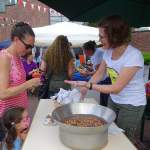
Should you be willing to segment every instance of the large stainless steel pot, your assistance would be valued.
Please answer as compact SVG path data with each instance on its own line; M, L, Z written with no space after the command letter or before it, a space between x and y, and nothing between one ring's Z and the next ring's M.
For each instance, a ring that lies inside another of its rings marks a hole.
M100 149L106 145L108 141L108 128L111 123L115 120L116 116L114 112L110 109L106 107L101 106L96 104L88 103L70 103L72 104L67 104L57 108L52 112L52 118L56 121L59 126L60 131L59 132L60 138L62 142L62 143L71 148L81 150L93 150ZM80 127L68 125L64 123L63 124L64 119L72 116L78 114L85 114L94 115L98 117L102 118L108 123L106 124L101 126L95 127Z

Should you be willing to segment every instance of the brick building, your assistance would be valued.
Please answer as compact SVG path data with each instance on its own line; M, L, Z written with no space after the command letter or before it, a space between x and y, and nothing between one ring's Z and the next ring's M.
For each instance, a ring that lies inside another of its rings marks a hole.
M135 31L137 32L133 32L132 35L132 44L136 47L143 51L149 51L150 53L150 31Z
M49 14L49 7L46 5L42 3L37 0L30 0L28 4L26 2L26 6L23 2L21 5L17 4L16 5L6 6L6 10L4 13L0 13L0 41L1 41L10 37L10 32L11 28L16 22L23 21L28 23L33 27L38 27L48 25L50 21L48 20L50 19Z
M0 13L0 41L1 41L10 37L10 32L11 28L15 23L19 21L23 21L28 23L33 27L38 27L47 25L51 23L51 24L62 21L68 21L68 19L64 17L64 16L53 10L48 7L48 6L42 3L37 0L28 0L29 4L28 2L25 7L23 3L22 6L21 6L17 4L16 5L6 6L6 9L4 13ZM132 33L132 44L136 47L144 51L150 51L150 31L137 31Z

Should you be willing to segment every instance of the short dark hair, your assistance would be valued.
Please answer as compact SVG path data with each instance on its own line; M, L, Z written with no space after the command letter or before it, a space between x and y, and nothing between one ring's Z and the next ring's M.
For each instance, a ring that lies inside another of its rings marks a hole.
M94 52L95 52L96 45L95 41L89 41L83 44L84 51L85 50L86 51L90 49L91 50Z
M34 37L35 37L35 35L32 29L29 24L22 22L18 22L18 23L14 25L11 31L11 38L12 42L15 36L19 38L20 39L24 39L25 37L25 35L30 35Z
M108 16L103 19L98 23L98 27L104 28L106 34L109 42L112 48L114 48L121 45L125 43L127 43L131 41L131 30L127 22L120 17L121 16L115 15L111 15L113 16Z

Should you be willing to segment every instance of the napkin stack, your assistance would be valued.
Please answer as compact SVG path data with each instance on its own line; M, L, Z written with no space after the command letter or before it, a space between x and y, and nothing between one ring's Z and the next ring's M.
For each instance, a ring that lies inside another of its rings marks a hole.
M57 102L61 104L67 104L73 102L79 102L81 98L81 94L79 90L77 89L69 90L65 90L61 88L60 89L60 90L56 96L52 96L51 99L56 99Z

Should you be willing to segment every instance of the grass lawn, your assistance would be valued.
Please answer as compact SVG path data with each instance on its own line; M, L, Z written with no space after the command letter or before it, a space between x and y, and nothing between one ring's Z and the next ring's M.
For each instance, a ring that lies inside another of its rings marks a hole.
M142 53L144 57L144 64L147 64L145 65L149 64L150 66L150 52L142 52Z

